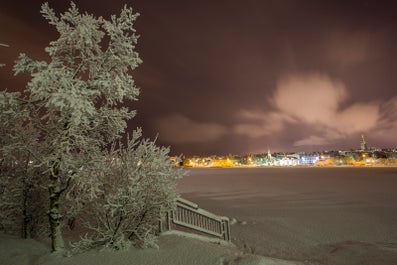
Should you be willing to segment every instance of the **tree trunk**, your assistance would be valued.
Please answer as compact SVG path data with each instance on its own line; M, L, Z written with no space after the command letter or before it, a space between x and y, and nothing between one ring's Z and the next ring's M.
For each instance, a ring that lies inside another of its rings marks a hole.
M22 189L23 203L23 226L22 231L23 235L21 236L26 239L31 237L30 233L31 227L31 222L32 216L29 209L31 197L30 198L32 187L32 185L28 182L30 182L29 177L30 179L29 171L29 167L30 155L28 152L27 155L25 166L25 176L24 176L22 185L23 185Z
M31 215L30 215L28 207L29 207L28 202L29 204L29 187L25 187L27 186L23 187L23 229L22 227L23 238L26 238L24 239L30 238L30 229Z
M49 220L51 237L51 241L52 251L60 251L64 249L64 242L62 234L62 225L61 220L62 216L59 211L60 196L62 192L58 172L59 174L59 168L58 164L54 164L53 171L50 175L50 180L49 191L50 199Z

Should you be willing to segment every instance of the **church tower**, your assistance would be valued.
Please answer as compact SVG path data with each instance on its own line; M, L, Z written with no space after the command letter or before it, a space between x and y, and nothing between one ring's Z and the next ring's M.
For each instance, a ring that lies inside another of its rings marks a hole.
M361 135L361 149L362 151L366 151L368 149L367 146L364 136L365 135Z

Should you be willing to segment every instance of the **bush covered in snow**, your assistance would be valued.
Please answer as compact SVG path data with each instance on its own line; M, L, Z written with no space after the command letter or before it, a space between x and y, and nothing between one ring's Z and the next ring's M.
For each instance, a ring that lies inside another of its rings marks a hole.
M78 249L88 248L99 245L106 245L118 250L131 244L141 247L153 246L159 226L159 219L165 211L173 210L178 194L175 187L175 180L182 176L183 172L175 169L174 162L170 161L167 148L156 146L154 141L146 139L140 139L141 131L136 130L126 146L116 149L114 148L108 153L106 163L102 165L101 185L95 195L86 206L84 218L85 225L94 232L74 245Z

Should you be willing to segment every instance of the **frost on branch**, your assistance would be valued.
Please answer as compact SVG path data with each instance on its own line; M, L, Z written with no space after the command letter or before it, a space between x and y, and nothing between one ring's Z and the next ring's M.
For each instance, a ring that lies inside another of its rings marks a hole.
M175 169L174 163L169 160L167 148L156 146L154 141L146 139L140 139L140 130L134 132L133 136L126 145L117 150L113 148L107 157L107 162L103 168L104 172L100 194L87 205L86 213L93 213L85 218L86 226L91 229L91 234L85 237L81 241L74 245L76 249L82 250L100 245L107 246L117 250L127 247L131 244L141 247L155 246L155 241L158 230L160 216L166 211L173 209L178 195L175 186L175 180L182 176L183 172Z
M33 164L34 158L33 151L39 148L36 142L37 135L37 131L26 119L29 111L23 103L18 98L19 94L2 91L0 95L0 130L1 139L0 140L0 228L7 233L19 235L25 238L35 237L48 231L45 220L47 220L46 211L45 195L46 190L41 185L43 183L38 164Z
M136 101L140 90L136 87L131 73L141 62L135 47L138 38L133 27L138 15L133 13L131 8L124 7L119 16L113 16L108 20L85 13L81 14L73 2L67 11L58 15L46 3L42 5L41 12L50 25L54 26L59 34L59 38L51 42L45 50L51 59L47 61L35 60L22 53L14 66L14 74L28 73L31 77L22 96L18 96L18 101L23 103L27 112L21 125L30 124L37 134L35 143L37 148L22 147L32 156L40 177L42 185L47 192L48 217L53 251L63 250L62 225L76 214L83 207L86 194L95 194L99 184L95 167L105 159L103 151L109 144L120 138L127 126L127 121L135 116L135 111L126 106L132 106L131 101ZM17 138L16 142L23 143L23 138Z

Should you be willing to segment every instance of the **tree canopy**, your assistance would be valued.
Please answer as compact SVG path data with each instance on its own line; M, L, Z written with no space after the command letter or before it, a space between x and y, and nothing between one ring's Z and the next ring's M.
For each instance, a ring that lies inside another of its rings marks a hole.
M94 200L106 190L104 182L110 180L111 176L104 176L108 171L97 170L109 159L107 149L118 141L124 133L127 126L127 121L135 116L136 112L130 107L140 94L131 72L142 62L135 50L138 38L133 25L138 15L125 5L118 16L112 15L109 20L80 12L73 2L64 14L57 15L46 2L41 9L42 16L59 32L59 38L51 42L45 49L50 58L48 62L33 59L22 53L14 66L15 75L26 73L32 76L23 93L15 94L1 91L0 106L3 110L0 117L4 125L2 129L7 139L0 148L2 160L12 154L11 150L16 146L29 155L20 158L24 165L31 163L35 169L34 174L40 181L33 182L47 187L49 203L48 210L50 232L54 251L63 249L62 224L67 217L71 217L90 200ZM177 174L171 174L172 165L166 160L168 149L157 150L154 146L154 142L140 141L134 138L134 145L140 142L137 149L127 148L131 156L134 149L136 153L143 148L150 159L158 158L163 162L148 161L149 165L157 165L154 171L134 171L148 178L167 175L172 180ZM114 152L114 158L128 160L123 152ZM26 179L28 174L17 173L19 179ZM141 178L128 176L135 181L145 181ZM124 185L126 181L119 178L118 185ZM168 190L168 185L172 182L165 182L164 190ZM10 173L5 173L3 178L10 179ZM163 205L170 205L169 200L165 199ZM119 193L117 184L114 191ZM134 187L140 186L135 182Z

